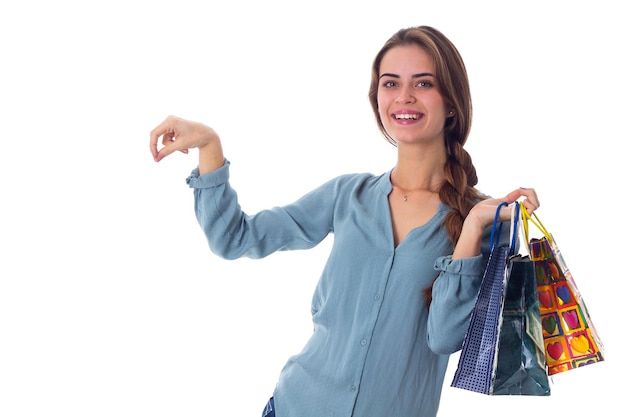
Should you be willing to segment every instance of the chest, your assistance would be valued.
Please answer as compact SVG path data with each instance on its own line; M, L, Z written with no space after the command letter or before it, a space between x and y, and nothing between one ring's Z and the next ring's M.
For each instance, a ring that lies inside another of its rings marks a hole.
M437 194L425 192L411 195L406 198L402 195L396 195L392 192L388 198L395 247L398 247L404 240L411 230L424 225L437 214L440 201Z

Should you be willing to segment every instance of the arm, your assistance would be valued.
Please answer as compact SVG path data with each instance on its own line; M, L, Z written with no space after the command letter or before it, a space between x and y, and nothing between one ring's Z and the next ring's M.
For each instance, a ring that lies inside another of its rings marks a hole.
M479 245L481 254L474 256L454 259L449 255L438 258L435 263L435 269L440 274L433 284L432 293L432 300L429 308L428 323L428 344L433 352L441 354L452 354L461 348L464 337L482 280L484 268L489 257L490 227L485 232ZM509 222L503 225L502 235L508 235Z
M156 163L177 150L187 154L189 149L196 147L199 151L199 162L198 167L187 180L190 187L194 188L195 208L196 215L213 251L220 256L231 259L245 256L257 258L278 250L310 248L320 242L331 231L335 195L331 191L332 185L323 186L290 205L262 211L254 215L249 215L242 211L238 203L237 195L228 182L229 176L229 163L225 160L219 136L213 129L203 124L169 116L150 133L150 150ZM158 143L160 139L163 146L159 150Z
M521 197L525 197L523 204L531 211L540 206L534 190L521 188L500 199L490 199L480 202L471 210L464 223L460 237L452 255L438 259L434 268L441 273L434 283L428 321L428 344L435 353L448 354L458 351L461 347L480 286L486 263L490 253L490 235L497 206L504 201L511 204ZM501 236L508 236L512 210L501 210L498 221L505 222Z
M230 166L229 161L225 161L224 165L216 170L201 176L196 168L186 181L194 190L195 210L196 216L212 251L223 258L232 259L243 257L260 258L279 250L290 250L311 248L316 245L332 231L337 180L330 181L291 204L261 211L251 216L242 210L238 202L237 194L228 181Z

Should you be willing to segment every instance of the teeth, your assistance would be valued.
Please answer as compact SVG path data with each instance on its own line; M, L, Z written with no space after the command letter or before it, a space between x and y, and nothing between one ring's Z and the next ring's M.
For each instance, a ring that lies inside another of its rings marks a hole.
M417 114L397 114L393 116L397 119L402 119L407 120L411 119L413 120L417 119Z

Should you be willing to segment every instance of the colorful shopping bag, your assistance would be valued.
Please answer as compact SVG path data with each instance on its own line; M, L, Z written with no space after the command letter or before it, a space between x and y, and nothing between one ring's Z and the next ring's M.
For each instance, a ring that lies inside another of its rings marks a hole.
M604 348L593 324L580 292L553 237L547 230L535 214L529 215L522 204L521 215L528 246L529 255L535 265L535 272L547 366L549 375L555 374L604 360ZM528 238L529 221L544 235L539 238Z

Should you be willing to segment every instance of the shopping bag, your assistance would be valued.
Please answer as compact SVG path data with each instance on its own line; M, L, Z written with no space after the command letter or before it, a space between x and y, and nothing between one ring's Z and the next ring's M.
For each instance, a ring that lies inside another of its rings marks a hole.
M527 238L529 255L534 263L543 337L548 374L552 375L604 360L604 348L591 319L583 298L565 261L553 237L535 214L529 215L522 205L521 210L522 222L526 236L528 237L529 222L535 225L542 235L540 238Z
M550 395L550 388L546 366L538 297L537 293L534 263L528 256L516 255L509 260L509 272L506 285L506 292L499 334L495 365L495 375L491 395L521 395L544 396Z
M471 314L469 326L464 339L458 364L451 386L485 394L492 393L500 324L502 316L507 275L508 271L507 265L515 250L516 233L519 216L519 204L516 202L516 213L511 229L511 238L508 242L500 244L499 239L502 223L498 224L498 219L501 208L509 204L503 203L497 207L491 234L490 254L474 308Z

